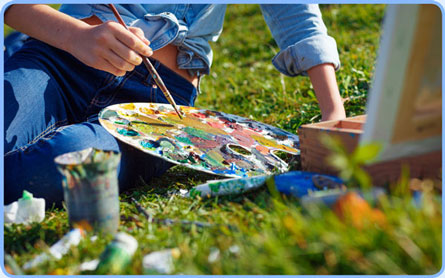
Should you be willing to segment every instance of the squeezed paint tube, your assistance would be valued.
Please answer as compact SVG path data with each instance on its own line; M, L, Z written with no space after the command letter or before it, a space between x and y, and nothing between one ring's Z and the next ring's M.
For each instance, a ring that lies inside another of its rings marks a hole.
M225 195L240 194L259 188L264 185L266 180L268 176L255 176L257 177L239 178L233 178L217 180L212 180L205 183L197 186L182 195L186 197L197 197L195 196L208 197L221 196Z
M130 262L138 246L136 239L125 233L121 232L116 234L113 240L106 248L100 257L100 260L97 266L96 270L96 274L120 274L124 269Z
M166 225L178 224L185 225L194 225L201 228L208 227L213 227L218 225L204 222L194 221L185 220L167 219L163 219L155 218L144 209L139 202L132 197L131 198L132 202L136 205L137 210L145 216L147 220L153 223L161 224ZM231 225L227 225L228 228L233 229L235 228Z
M120 159L120 154L116 152L99 150L93 148L89 148L80 151L63 154L54 158L58 169L64 175L63 182L64 199L67 206L70 226L80 225L86 229L93 228L94 230L109 233L116 233L119 223L119 209L118 188L117 169Z
M281 193L299 198L306 195L310 192L335 188L344 188L343 181L337 177L301 171L294 171L286 173L270 176L260 176L245 178L241 178L217 180L210 181L204 184L199 185L191 189L187 192L181 192L180 194L185 197L194 197L198 196L205 197L210 197L240 194L260 188L268 182L275 186L276 190Z
M44 262L52 258L54 258L58 260L69 251L70 247L78 245L83 235L83 231L78 228L72 230L62 237L60 240L50 247L49 253L43 253L39 255L32 260L24 264L23 269L28 270L35 267Z
M175 248L171 249L167 249L150 253L148 255L144 256L142 264L143 266L143 271L145 275L160 274L169 274L174 270L173 262L173 258L179 257L179 250Z
M45 214L45 200L42 198L33 198L33 194L25 190L24 190L21 198L14 202L9 205L5 206L4 211L4 219L5 223L27 224L33 222L40 222L44 220Z

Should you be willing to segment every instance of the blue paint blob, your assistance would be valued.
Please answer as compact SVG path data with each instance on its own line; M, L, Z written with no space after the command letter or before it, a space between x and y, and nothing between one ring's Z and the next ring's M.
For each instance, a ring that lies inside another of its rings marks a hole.
M243 178L248 177L246 169L237 167L234 163L231 163L230 168L230 169L223 170L215 169L211 170L216 174L232 175L236 175Z
M160 146L159 143L156 142L151 140L142 140L141 142L140 140L140 144L143 148L148 149L155 149L159 147Z

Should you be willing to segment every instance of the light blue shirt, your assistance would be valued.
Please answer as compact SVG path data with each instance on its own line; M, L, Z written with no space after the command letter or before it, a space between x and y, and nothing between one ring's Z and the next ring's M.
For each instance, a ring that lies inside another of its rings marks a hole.
M128 26L138 27L142 29L147 39L151 42L150 46L154 51L170 44L176 45L178 49L177 64L180 69L186 69L195 75L198 70L201 74L208 74L211 66L213 55L209 42L215 42L221 34L226 9L226 5L218 4L124 4L115 6ZM318 5L312 4L292 4L288 5L278 4L262 4L261 8L264 18L281 50L272 60L273 65L282 73L289 76L306 75L306 71L314 66L325 63L332 63L336 69L340 68L340 63L335 40L327 34L327 29L323 22ZM99 4L63 4L60 10L65 13L79 19L95 15L103 21L117 20L107 5Z

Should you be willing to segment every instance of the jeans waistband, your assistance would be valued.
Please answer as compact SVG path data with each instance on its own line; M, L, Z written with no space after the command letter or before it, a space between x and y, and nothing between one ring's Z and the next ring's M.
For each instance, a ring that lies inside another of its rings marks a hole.
M191 82L175 72L157 60L152 58L148 58L158 73L161 78L164 79L168 77L172 77L173 78L183 86L185 86L184 89L189 90L197 89ZM151 75L146 67L142 62L141 64L134 69L138 74L147 77L148 75L152 76Z

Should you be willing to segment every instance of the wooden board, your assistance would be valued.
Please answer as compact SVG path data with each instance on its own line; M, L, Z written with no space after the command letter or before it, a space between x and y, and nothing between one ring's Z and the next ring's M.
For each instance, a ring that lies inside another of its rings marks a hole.
M326 159L331 153L320 141L321 134L326 134L339 137L346 147L347 151L351 153L358 145L360 137L363 132L362 128L366 120L366 116L365 115L338 121L331 121L301 126L299 130L302 171L314 172L323 174L338 175L338 171L332 167L327 163ZM403 167L408 167L411 178L440 178L442 164L441 151L434 151L428 153L400 158L368 165L364 167L372 179L373 185L380 186L397 181L400 177Z
M366 120L366 115L360 115L362 116L353 117L340 121L329 121L306 125L302 125L299 130L300 146L302 169L306 171L329 174L337 174L337 171L327 164L326 159L330 152L320 141L321 134L326 134L340 138L348 152L352 152L357 146L359 141L359 136L363 133L362 129L363 125Z

